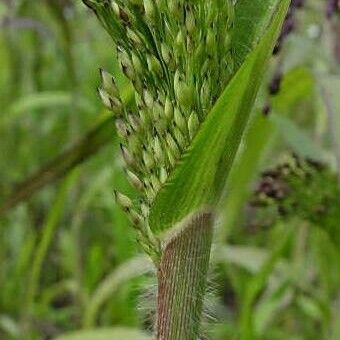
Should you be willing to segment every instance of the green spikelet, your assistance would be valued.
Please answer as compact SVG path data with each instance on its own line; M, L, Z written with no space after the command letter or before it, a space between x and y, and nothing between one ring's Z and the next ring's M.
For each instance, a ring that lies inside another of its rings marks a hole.
M114 112L117 117L116 123L117 131L122 140L121 151L127 169L126 174L132 186L136 188L140 195L138 203L129 201L123 196L116 194L117 201L129 215L132 222L138 230L138 237L145 250L155 258L159 252L157 239L153 236L148 226L148 212L155 198L198 132L200 125L229 80L232 70L230 41L234 12L233 0L217 1L147 0L83 0L95 13L116 44L119 63L124 74L131 82L135 90L135 102L132 108L124 106L114 79L108 72L101 70L102 87L98 91L104 105Z

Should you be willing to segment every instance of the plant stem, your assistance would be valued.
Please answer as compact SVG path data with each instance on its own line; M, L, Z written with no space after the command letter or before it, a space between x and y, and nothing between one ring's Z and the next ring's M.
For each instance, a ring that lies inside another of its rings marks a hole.
M195 214L183 222L176 234L171 236L163 247L163 252L158 273L158 298L156 331L158 340L193 340L198 337L200 320L202 311L204 293L206 288L206 281L208 270L212 240L213 226L213 213L205 210Z

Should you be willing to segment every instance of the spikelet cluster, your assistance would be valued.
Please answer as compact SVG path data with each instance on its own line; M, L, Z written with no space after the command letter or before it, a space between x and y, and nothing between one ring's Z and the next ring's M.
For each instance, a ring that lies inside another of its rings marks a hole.
M148 216L150 207L160 189L193 139L205 117L225 87L232 73L233 63L231 48L231 34L234 18L234 0L83 0L95 13L114 41L117 48L117 55L122 70L133 85L135 92L134 101L128 105L124 104L113 77L105 71L101 70L102 84L99 93L105 105L115 113L117 130L122 140L121 150L126 166L126 173L130 182L140 193L140 201L136 204L123 194L116 192L116 200L128 213L140 236L140 241L144 248L150 255L154 255L157 247L155 239L148 227Z

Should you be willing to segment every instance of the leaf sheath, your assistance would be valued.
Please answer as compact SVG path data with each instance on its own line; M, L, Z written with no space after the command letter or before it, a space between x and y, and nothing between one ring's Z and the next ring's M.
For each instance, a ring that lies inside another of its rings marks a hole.
M185 220L180 226L180 230L166 242L158 273L158 303L157 336L157 340L193 340L197 338L199 331L199 326L202 310L202 303L206 285L206 280L209 264L212 239L214 214L210 211L202 211L196 213Z

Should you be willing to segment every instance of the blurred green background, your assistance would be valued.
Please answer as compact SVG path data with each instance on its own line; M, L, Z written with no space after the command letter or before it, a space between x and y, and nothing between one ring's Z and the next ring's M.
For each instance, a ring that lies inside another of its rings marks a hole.
M96 95L100 66L116 75L120 88L128 90L127 82L120 73L112 43L95 18L80 1L64 0L1 0L0 5L0 318L0 339L48 339L64 336L59 339L78 339L75 335L66 338L68 332L81 331L79 339L95 339L148 338L154 316L155 280L151 264L141 253L125 215L114 205L113 188L127 192L131 190L124 177L113 121ZM249 128L230 179L217 228L209 292L205 308L204 333L209 339L340 339L340 249L340 202L337 175L340 164L340 41L340 17L325 18L326 0L308 0L306 5L295 13L295 30L287 39L280 54L272 60ZM264 172L281 164L294 169L293 174L284 179L285 197L263 197ZM268 90L278 78L282 78L279 91ZM271 105L270 116L263 116L262 108Z

